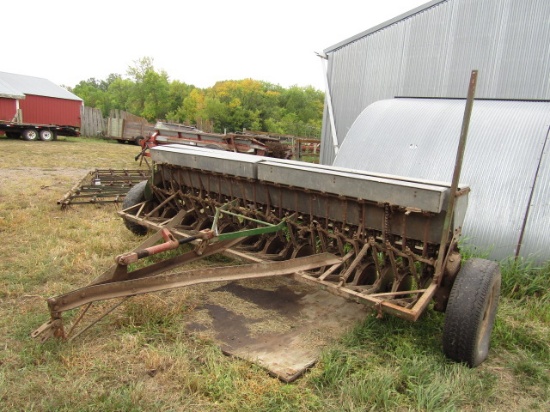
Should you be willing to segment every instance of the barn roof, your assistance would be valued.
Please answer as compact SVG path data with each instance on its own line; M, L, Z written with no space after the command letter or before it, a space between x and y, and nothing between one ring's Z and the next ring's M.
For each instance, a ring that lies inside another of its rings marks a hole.
M475 100L466 147L461 181L471 187L463 234L469 242L496 259L502 259L515 254L541 261L550 260L550 201L550 158L547 153L549 144L550 102ZM408 99L400 98L378 101L368 106L352 125L334 161L334 165L380 173L390 173L428 180L451 181L464 112L465 99Z
M16 99L22 99L25 97L24 94L17 89L11 86L9 82L7 82L0 77L0 97Z
M81 101L82 99L62 87L61 87L46 79L42 78L24 75L2 72L0 72L0 97L4 97L17 99L21 99L28 95L33 95L49 97L70 100L76 100Z
M323 53L328 53L333 52L338 49L349 44L354 42L359 39L386 28L397 22L410 18L414 15L439 4L448 1L446 0L433 0L421 5L407 12L397 16L391 19L353 36L337 43L334 45L325 49Z

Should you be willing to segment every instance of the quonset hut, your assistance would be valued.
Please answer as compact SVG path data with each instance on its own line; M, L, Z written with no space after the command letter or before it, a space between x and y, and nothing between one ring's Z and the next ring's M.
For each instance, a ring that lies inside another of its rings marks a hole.
M435 0L326 49L328 87L322 135L321 163L430 180L451 181L470 74L475 69L479 71L477 87L461 180L472 188L463 234L469 243L497 260L516 255L534 258L538 262L550 259L550 28L550 2L546 0Z

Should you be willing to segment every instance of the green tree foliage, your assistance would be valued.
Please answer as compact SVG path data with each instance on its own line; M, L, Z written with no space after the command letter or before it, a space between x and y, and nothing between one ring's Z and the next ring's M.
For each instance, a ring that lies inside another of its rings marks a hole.
M132 93L134 86L134 82L129 79L123 79L120 77L116 79L109 85L107 93L109 97L110 105L109 111L103 111L104 115L107 116L109 115L110 109L128 110L130 103L130 97ZM84 98L85 105L89 105L88 104Z
M184 105L184 101L196 87L176 80L169 83L169 91L170 113L177 112L180 107Z
M311 87L302 87L294 86L287 89L270 83L251 79L220 81L210 88L203 89L178 81L170 81L168 74L164 71L155 69L152 57L143 57L128 68L127 78L112 73L106 80L97 80L93 78L80 82L72 91L84 100L87 106L100 108L107 117L111 109L121 109L145 118L151 122L160 120L199 125L210 124L215 132L250 130L313 137L320 137L324 102L324 93Z
M153 59L146 57L136 62L134 66L129 68L127 73L134 83L130 93L130 98L128 102L128 111L143 117L150 121L154 121L160 118L164 118L170 109L169 92L170 88L168 74L164 71L157 72L153 65Z
M117 89L116 85L124 81L119 74L110 74L106 80L97 80L94 78L79 82L71 91L83 99L87 106L93 107L101 109L103 114L107 116L112 108L122 108L126 106L126 102L124 98L124 94L117 93Z
M320 130L322 123L322 115L324 104L324 93L311 87L302 88L294 86L283 92L280 101L283 113L282 118L286 128L291 134L304 135L311 135L313 130Z
M87 79L89 80L79 82L71 91L82 98L86 105L89 106L101 109L104 115L106 113L110 110L109 97L105 90L102 89L102 85L94 78Z

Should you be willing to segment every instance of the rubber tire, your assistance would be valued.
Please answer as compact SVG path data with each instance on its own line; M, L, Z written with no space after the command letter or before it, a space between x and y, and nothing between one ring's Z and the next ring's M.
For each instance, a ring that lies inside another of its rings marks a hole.
M480 364L487 358L490 344L490 339L497 311L501 282L501 273L497 263L489 260L474 258L465 262L459 272L452 288L447 305L443 336L443 351L447 357L457 362L466 363L469 367L474 368Z
M145 188L148 182L147 180L139 183L132 187L127 193L123 201L122 208L125 209L135 205L142 202L146 200L145 195ZM140 236L143 236L147 234L148 230L147 228L136 223L123 219L126 227L133 233Z
M53 141L55 138L54 132L48 129L41 129L39 133L40 140L45 141Z
M37 130L35 129L26 129L22 131L21 135L24 140L29 141L35 141L39 138L39 134Z
M134 144L138 146L141 146L141 141L145 139L144 138L143 136L137 136L134 140Z

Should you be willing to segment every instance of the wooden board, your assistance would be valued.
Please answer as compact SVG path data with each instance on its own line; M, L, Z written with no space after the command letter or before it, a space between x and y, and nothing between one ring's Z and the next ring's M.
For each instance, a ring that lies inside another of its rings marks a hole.
M364 306L301 283L286 277L260 280L232 282L206 290L204 294L205 302L195 310L195 316L187 325L187 329L193 333L204 334L214 340L226 354L253 362L263 367L271 374L286 382L292 382L316 363L323 348L340 337L370 314Z

